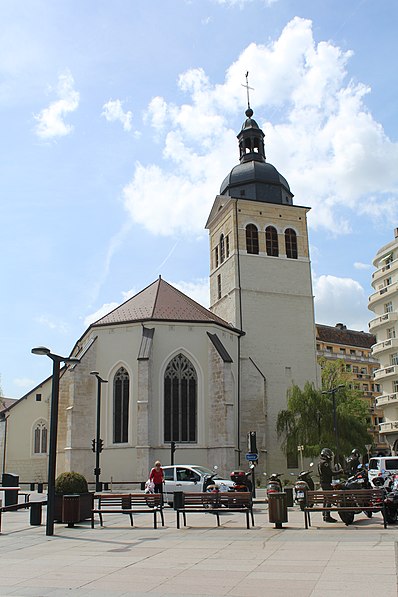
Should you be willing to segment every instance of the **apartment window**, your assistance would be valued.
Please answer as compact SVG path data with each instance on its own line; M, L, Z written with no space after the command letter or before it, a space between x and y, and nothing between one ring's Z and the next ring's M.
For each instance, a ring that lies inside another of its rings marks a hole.
M391 313L393 310L392 301L390 301L384 304L384 312L387 313Z
M390 275L389 277L387 277L384 281L384 286L388 286L391 285L392 281L392 279Z
M398 382L396 379L393 383L393 391L394 393L398 392Z
M368 384L363 384L363 390L367 392L368 390L369 392L369 388Z
M316 349L319 350L320 350L320 344L316 344Z
M38 403L39 402L42 400L42 395L41 393L37 393L35 397L35 399Z
M332 351L333 353L333 349L332 346L326 346L326 351L331 353Z
M346 372L351 372L351 364L347 364L345 368Z
M247 253L252 254L259 254L259 248L258 231L257 227L253 224L248 224L246 227L246 243Z
M368 372L366 367L361 367L361 371L360 369L361 374L367 374Z
M395 354L390 355L390 364L393 365L397 365L398 363L398 353L393 353Z
M220 273L217 277L217 293L218 299L221 299L222 291L221 281L221 277Z
M359 366L353 366L353 373L356 373L357 374L359 370L358 367Z
M346 354L346 349L344 348L340 348L339 350L340 354Z
M356 355L356 350L352 349L350 349L350 355Z
M387 337L388 339L395 338L395 329L393 328L388 328L387 331Z

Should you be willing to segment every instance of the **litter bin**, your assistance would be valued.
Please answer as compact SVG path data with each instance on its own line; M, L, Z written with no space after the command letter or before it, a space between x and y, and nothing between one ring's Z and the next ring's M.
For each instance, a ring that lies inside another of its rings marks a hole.
M286 494L287 506L288 507L293 507L294 503L293 494L293 487L285 487L284 490Z
M64 495L62 501L62 522L67 523L69 528L73 527L75 523L80 521L80 494L71 494L69 495Z
M276 528L282 528L282 523L288 521L287 508L287 498L286 493L282 492L275 493L268 494L268 506L269 522L274 523Z
M173 497L173 505L174 511L183 507L183 499L184 501L183 492L181 491L175 491Z
M30 511L30 525L35 526L40 526L42 521L42 502L31 502Z
M19 487L19 476L14 474L8 473L2 473L2 485L5 487ZM4 500L4 506L9 506L18 504L18 489L14 490L9 490L4 492L5 496Z

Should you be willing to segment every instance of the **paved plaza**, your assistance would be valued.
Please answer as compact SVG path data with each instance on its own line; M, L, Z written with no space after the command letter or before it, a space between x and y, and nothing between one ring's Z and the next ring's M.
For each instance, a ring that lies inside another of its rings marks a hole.
M93 530L88 521L71 528L56 523L54 537L45 536L45 526L30 526L29 510L4 513L0 540L0 596L25 596L134 597L149 595L153 597L250 596L334 597L338 595L395 597L397 593L397 541L398 525L384 530L380 514L369 520L362 514L357 516L353 526L347 527L342 523L325 524L320 514L313 515L313 526L305 531L303 515L297 508L289 508L289 521L279 530L269 523L267 506L260 495L255 510L255 527L247 531L244 513L227 513L221 516L222 527L217 528L215 517L210 513L187 515L187 528L177 530L175 512L165 508L165 528L153 529L151 515L135 515L136 528L130 528L127 515L104 515L104 529L97 524Z

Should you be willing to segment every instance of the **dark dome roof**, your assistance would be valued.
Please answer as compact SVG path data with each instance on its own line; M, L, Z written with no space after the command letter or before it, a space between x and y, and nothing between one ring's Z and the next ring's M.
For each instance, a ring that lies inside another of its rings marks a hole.
M253 117L253 110L249 107L246 111L246 118L238 135L240 154L240 164L234 167L222 183L220 190L220 195L224 195L251 200L269 203L286 204L292 205L293 195L286 180L273 165L266 162L264 146L264 134Z
M274 203L292 204L292 194L289 186L286 180L277 170L273 165L269 163L252 160L241 163L234 167L222 183L219 194L265 202Z

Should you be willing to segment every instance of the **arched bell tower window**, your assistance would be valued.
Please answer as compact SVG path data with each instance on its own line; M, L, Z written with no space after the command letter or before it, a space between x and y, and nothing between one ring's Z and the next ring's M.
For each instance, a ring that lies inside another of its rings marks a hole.
M246 243L247 253L252 254L259 254L259 248L258 231L257 227L253 224L248 224L246 227Z
M278 257L279 253L278 241L278 237L277 230L272 226L268 226L265 231L266 241L266 252L268 256L273 256Z
M36 425L34 429L33 436L33 454L47 454L47 438L48 434L47 427L46 423L43 421L39 421Z
M220 246L220 262L223 263L225 259L225 238L223 234L221 234L220 239L219 248Z
M197 375L194 367L190 360L180 353L168 363L164 376L164 441L169 442L174 441L180 443L196 443L197 439Z
M293 229L289 228L285 230L285 238L286 256L289 258L296 259L298 258L297 243L297 237L296 233Z
M129 375L125 368L121 366L115 375L113 385L113 443L128 443L129 412Z

